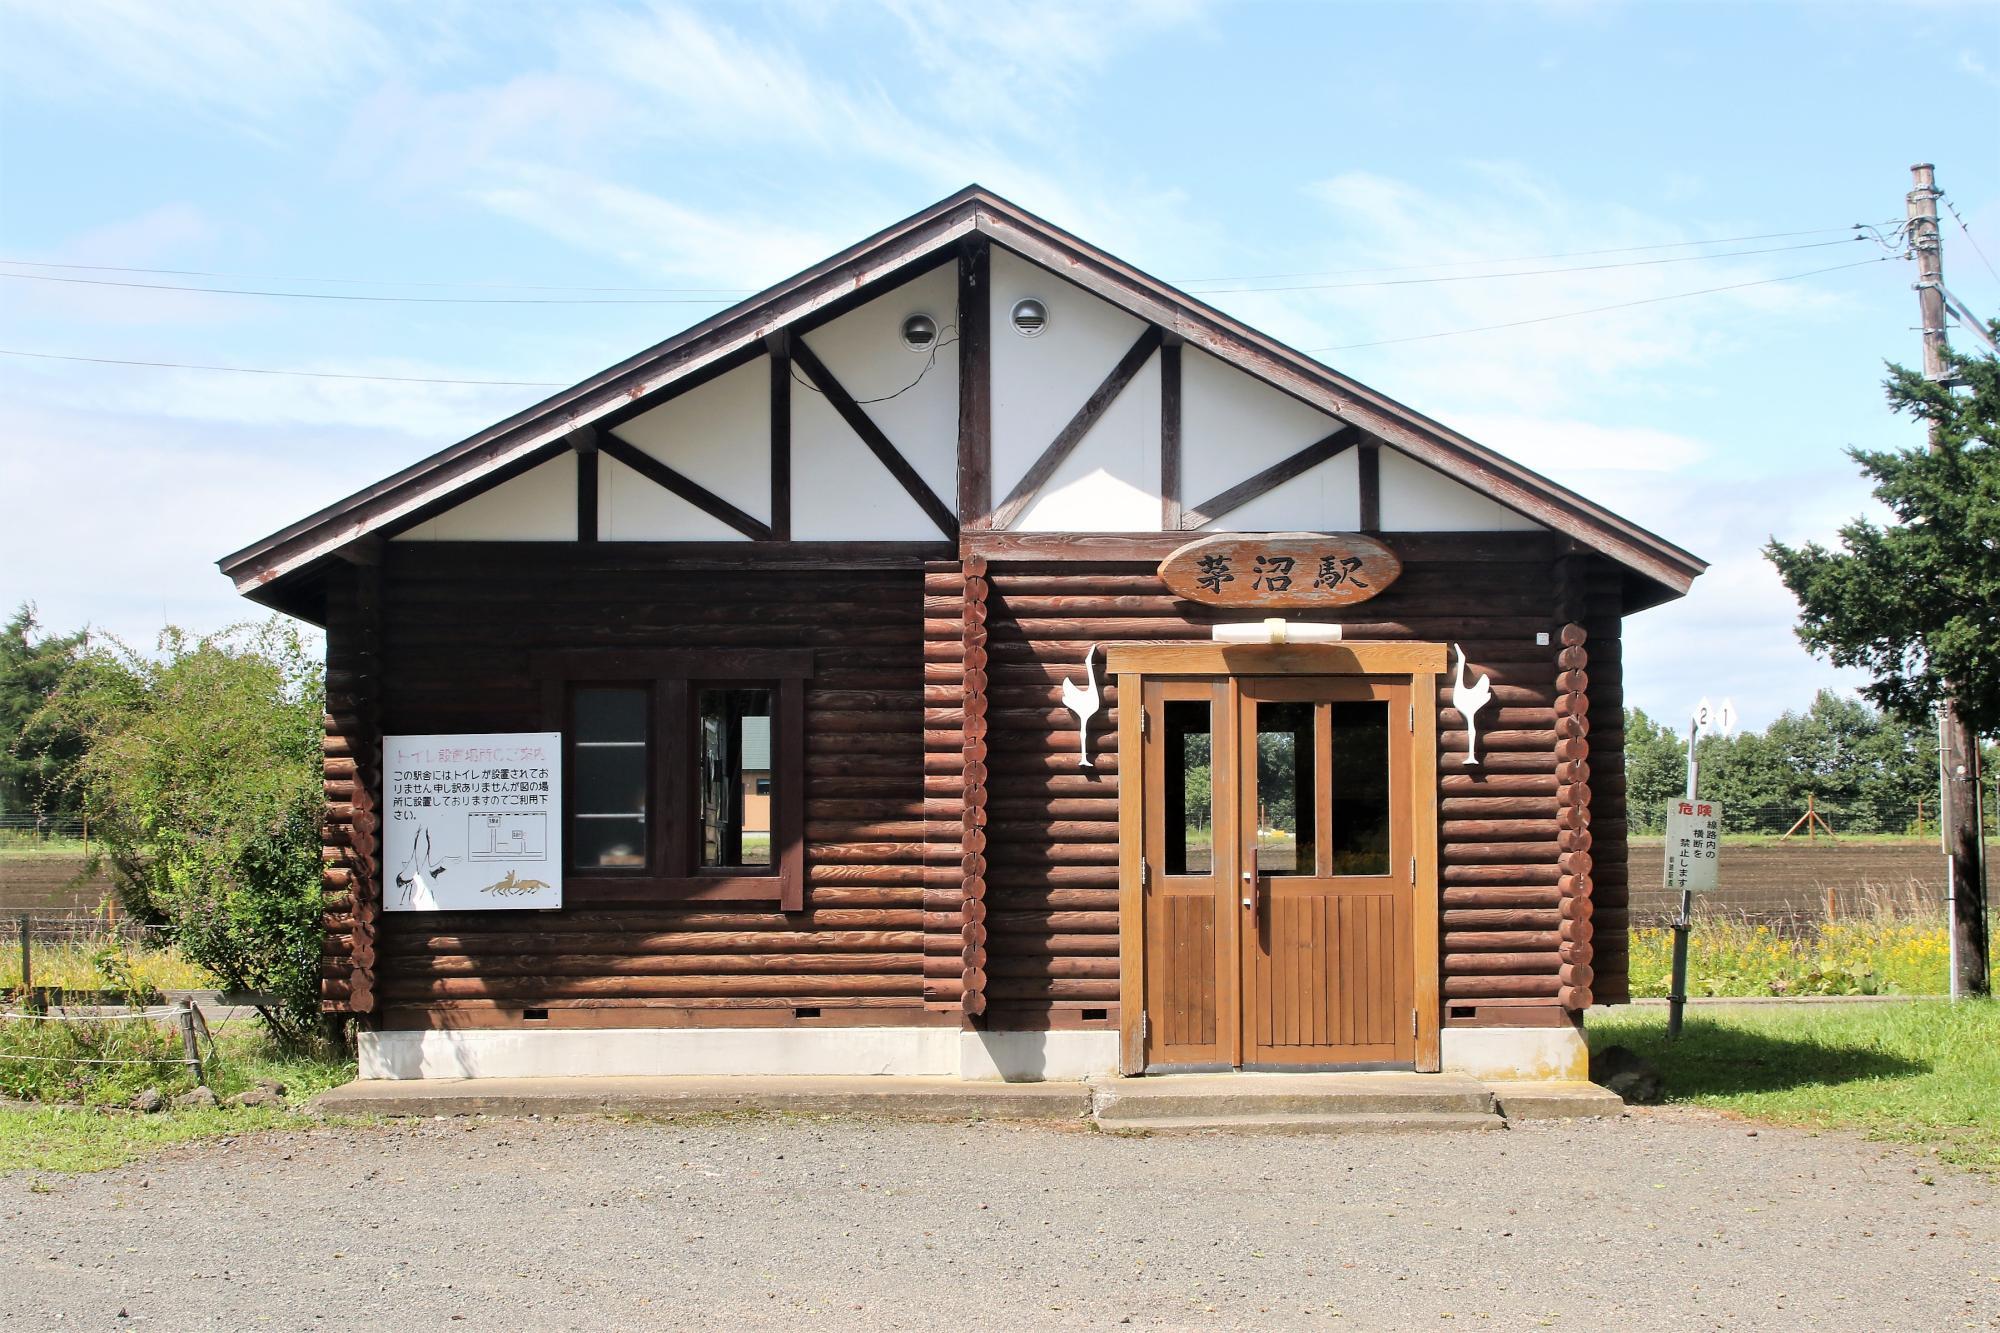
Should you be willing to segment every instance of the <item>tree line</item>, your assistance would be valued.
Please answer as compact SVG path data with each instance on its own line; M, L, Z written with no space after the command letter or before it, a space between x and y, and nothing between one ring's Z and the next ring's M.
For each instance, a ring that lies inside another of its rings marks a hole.
M1699 739L1700 795L1721 802L1725 831L1784 833L1811 808L1826 819L1835 833L1935 835L1939 784L1938 736L1934 726L1911 724L1860 701L1823 689L1804 712L1787 712L1762 730ZM1632 833L1660 833L1668 802L1685 795L1688 740L1685 731L1656 721L1639 708L1625 710L1627 798Z

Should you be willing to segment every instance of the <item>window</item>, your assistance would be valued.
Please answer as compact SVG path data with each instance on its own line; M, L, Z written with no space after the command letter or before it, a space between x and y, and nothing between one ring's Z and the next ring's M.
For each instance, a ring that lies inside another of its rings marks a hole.
M783 911L804 906L804 688L812 669L809 651L636 652L586 650L535 655L548 712L565 739L566 896L578 903L694 900L776 902Z

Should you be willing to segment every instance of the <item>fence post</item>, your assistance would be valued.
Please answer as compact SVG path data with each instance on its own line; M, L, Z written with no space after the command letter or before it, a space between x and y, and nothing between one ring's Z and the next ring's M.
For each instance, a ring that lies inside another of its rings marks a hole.
M175 1015L182 1040L185 1062L192 1071L197 1086L205 1085L205 1078L196 1037L192 1008L187 1000L176 1002Z
M32 994L31 928L31 915L24 912L18 915L18 927L21 977L21 994L24 1001Z

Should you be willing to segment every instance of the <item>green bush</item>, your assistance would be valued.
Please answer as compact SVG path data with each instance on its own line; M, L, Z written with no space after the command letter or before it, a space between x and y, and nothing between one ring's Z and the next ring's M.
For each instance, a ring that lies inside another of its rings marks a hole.
M309 1041L319 1030L317 979L321 936L322 668L295 626L277 619L197 638L170 627L151 656L113 640L94 641L47 705L80 729L87 743L74 779L130 908L148 919L166 923L181 954L231 988L272 994L278 1002L261 1011L274 1036L288 1044Z

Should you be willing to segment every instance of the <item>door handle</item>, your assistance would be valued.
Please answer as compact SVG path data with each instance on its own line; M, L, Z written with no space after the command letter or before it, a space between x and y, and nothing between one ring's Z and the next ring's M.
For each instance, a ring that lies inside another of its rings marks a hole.
M1261 880L1253 871L1245 870L1242 874L1242 878L1247 887L1247 893L1242 899L1243 907L1250 910L1254 918L1261 913Z

